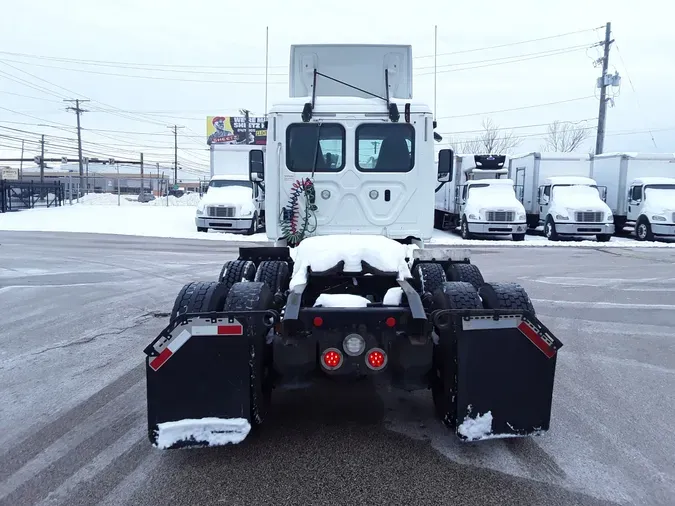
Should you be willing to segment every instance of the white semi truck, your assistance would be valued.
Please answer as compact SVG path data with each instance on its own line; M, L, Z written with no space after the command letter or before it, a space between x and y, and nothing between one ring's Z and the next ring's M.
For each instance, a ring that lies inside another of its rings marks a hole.
M592 177L600 184L607 187L607 202L613 214L617 234L623 233L628 224L635 232L636 238L641 241L652 240L658 237L675 237L675 155L671 153L608 153L595 156L592 161Z
M435 199L435 227L443 230L460 228L462 238L470 239L477 235L511 235L514 241L523 241L527 230L524 207L518 199L514 190L514 181L500 178L509 172L504 166L506 156L482 155L457 155L455 159L453 173L449 175L449 181L437 188Z
M464 441L538 434L549 429L557 352L563 344L539 321L525 289L514 283L486 283L466 250L423 248L433 232L435 186L453 171L453 150L441 150L434 170L434 120L429 106L412 100L412 47L385 45L303 45L291 47L290 97L273 105L269 111L267 157L262 150L251 151L250 174L255 181L263 174L266 185L267 236L276 246L241 247L238 259L225 262L217 280L189 283L179 292L167 327L145 348L149 440L159 448L236 444L264 424L274 387L309 387L315 380L344 382L380 376L398 389L430 390L439 419Z
M509 177L515 181L516 186L522 187L522 202L526 211L528 227L535 228L542 226L548 239L554 241L566 236L595 236L599 242L608 242L614 233L614 224L612 212L604 201L606 188L599 186L590 176L590 156L570 153L544 153L534 152L509 158Z
M265 223L264 184L260 181L251 180L248 169L251 150L259 150L261 146L210 144L210 164L211 178L208 186L196 210L195 222L198 232L206 232L210 229L244 232L250 235L264 229Z

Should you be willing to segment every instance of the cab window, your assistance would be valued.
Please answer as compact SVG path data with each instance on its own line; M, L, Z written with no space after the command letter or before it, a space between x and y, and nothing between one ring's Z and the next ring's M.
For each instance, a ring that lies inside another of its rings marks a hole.
M642 200L642 187L640 186L635 186L632 188L632 192L631 199L634 201L638 201Z
M337 172L343 169L345 165L345 130L342 125L331 123L299 123L289 125L286 131L286 167L293 172Z
M367 172L393 172L398 173L411 171L414 166L415 132L412 125L405 123L377 123L373 124L363 124L356 128L356 152L355 157L357 170Z

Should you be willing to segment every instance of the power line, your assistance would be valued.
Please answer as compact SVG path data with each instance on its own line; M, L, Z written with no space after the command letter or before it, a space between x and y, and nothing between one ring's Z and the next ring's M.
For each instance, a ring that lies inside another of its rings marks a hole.
M528 109L560 104L591 99L596 97L592 96L585 96L587 97L582 97L558 101L539 104L535 104L531 105L505 109L491 111L449 116L444 117L440 117L437 119L452 119L469 117L487 115Z

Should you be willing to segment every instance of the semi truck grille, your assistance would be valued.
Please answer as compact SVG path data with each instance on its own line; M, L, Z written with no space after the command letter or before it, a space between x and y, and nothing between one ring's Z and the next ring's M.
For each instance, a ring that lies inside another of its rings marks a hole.
M207 212L208 216L213 217L222 217L220 218L229 217L234 217L236 213L235 212L235 207L208 207Z
M487 221L494 222L510 222L514 221L514 212L494 211L488 211L486 214Z
M575 221L580 222L588 223L589 222L602 222L604 219L604 212L575 212Z

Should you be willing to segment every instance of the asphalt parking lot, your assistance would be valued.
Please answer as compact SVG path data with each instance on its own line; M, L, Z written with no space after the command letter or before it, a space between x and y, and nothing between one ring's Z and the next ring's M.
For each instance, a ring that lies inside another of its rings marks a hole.
M675 390L675 264L672 249L625 248L513 247L472 248L474 260L488 281L517 281L527 289L543 322L565 343L558 360L551 431L541 437L462 444L451 437L435 418L429 392L403 393L379 384L349 388L331 386L274 394L272 411L262 432L239 445L225 448L162 452L151 447L146 434L143 349L166 324L166 316L180 287L188 281L215 279L223 262L236 256L236 245L219 242L78 234L0 232L0 497L0 504L105 505L284 504L609 504L668 505L675 496L675 404L672 397Z

